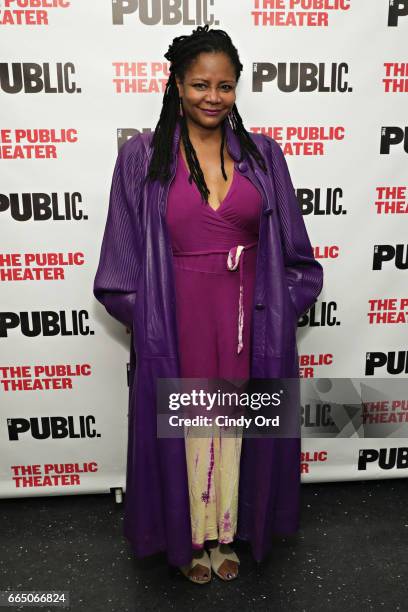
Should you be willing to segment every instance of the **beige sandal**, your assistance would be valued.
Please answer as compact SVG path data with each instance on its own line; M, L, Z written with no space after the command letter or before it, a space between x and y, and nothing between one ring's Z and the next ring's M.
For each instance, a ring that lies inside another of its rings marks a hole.
M184 575L192 582L196 584L203 584L208 583L211 579L211 563L207 552L204 548L202 557L193 557L191 562L186 565L178 567ZM202 565L208 569L208 578L197 579L193 576L189 575L189 573L196 565Z
M214 571L218 577L225 581L229 581L235 579L237 576L233 578L227 578L222 575L218 571L224 560L228 560L236 562L238 564L241 562L235 552L229 547L229 552L225 553L220 550L220 546L219 542L216 547L209 547L209 553L211 562L211 566ZM224 544L223 547L228 546Z

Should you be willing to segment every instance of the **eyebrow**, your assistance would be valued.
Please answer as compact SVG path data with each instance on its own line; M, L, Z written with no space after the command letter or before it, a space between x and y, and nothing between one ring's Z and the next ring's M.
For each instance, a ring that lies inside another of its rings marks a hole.
M198 77L193 77L192 80L196 80L201 81L208 83L209 81L207 79ZM234 78L229 80L226 80L220 81L220 83L235 82Z

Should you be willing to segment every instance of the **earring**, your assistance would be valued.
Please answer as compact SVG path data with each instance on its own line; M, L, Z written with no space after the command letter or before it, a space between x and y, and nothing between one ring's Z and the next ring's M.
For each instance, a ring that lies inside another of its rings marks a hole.
M183 110L182 103L182 99L180 96L179 103L180 101L179 108L179 113L182 118L183 116Z

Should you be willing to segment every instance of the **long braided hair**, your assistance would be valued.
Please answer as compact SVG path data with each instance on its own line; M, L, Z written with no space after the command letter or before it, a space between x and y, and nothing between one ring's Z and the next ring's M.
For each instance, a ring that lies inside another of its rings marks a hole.
M155 129L152 140L153 152L146 179L157 180L164 182L170 178L170 171L173 137L177 121L180 121L181 135L190 172L189 182L194 181L204 201L208 199L209 191L194 148L190 140L186 121L185 114L179 115L180 99L176 82L176 75L183 81L186 71L192 62L201 52L223 52L229 57L235 69L237 83L243 67L240 61L238 53L229 36L224 30L211 29L207 25L198 27L189 35L185 35L174 38L167 52L164 56L170 63L170 75L166 85L160 117ZM239 141L241 150L240 161L245 158L253 169L253 158L263 171L267 171L264 159L245 128L235 103L228 116L228 120ZM227 180L224 164L225 120L221 124L222 139L220 151L221 169L224 180Z

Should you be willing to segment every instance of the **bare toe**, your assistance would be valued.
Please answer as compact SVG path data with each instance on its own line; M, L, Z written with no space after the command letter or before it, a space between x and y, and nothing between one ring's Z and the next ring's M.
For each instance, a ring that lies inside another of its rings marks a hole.
M238 575L238 565L239 564L234 561L232 561L227 559L223 561L223 562L219 568L218 571L225 579L230 580L234 578Z
M208 569L204 566L200 564L195 565L189 572L189 576L191 576L194 580L201 581L206 580L208 579L209 575Z

